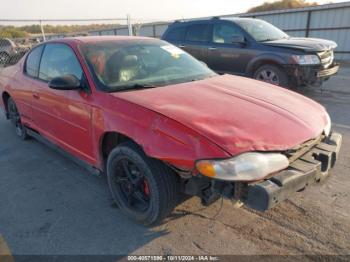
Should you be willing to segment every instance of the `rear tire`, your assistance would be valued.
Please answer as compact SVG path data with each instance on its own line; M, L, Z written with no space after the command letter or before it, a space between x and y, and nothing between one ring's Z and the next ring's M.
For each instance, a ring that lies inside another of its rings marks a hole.
M179 178L172 170L159 160L153 159L148 157L139 146L131 142L125 142L115 148L110 154L107 161L107 175L109 187L113 197L120 209L127 217L140 224L147 226L155 225L159 223L172 212L178 202L180 187Z
M10 96L7 101L7 107L9 118L11 122L14 126L16 131L16 134L20 139L25 140L29 138L28 134L27 133L26 127L22 124L20 114L14 101Z
M283 69L275 65L273 65L268 64L260 67L255 71L253 75L254 79L266 82L280 86L284 87L289 88L289 82L290 82L286 73Z

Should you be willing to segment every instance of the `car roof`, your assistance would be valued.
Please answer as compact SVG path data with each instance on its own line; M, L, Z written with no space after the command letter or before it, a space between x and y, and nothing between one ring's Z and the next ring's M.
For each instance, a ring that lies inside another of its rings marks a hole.
M146 37L130 36L82 36L78 37L71 37L56 39L49 40L44 43L56 42L65 43L71 44L69 43L76 43L74 44L81 43L93 43L97 42L118 41L137 41L152 40L156 40L153 38Z
M222 20L226 20L235 21L233 22L238 21L254 21L259 20L261 19L253 18L249 18L233 17L224 17L226 18L222 18Z
M250 18L232 17L222 17L224 18L216 17L212 17L214 18L202 19L195 19L182 21L182 20L175 21L172 25L177 25L182 26L180 25L194 24L213 21L230 21L234 22L243 21L251 21L260 20L255 18Z

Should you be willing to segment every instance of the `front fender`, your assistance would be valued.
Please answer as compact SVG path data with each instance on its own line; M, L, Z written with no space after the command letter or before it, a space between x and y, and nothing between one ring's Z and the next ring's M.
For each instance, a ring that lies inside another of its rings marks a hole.
M248 64L246 70L248 76L252 76L258 65L270 63L281 65L289 64L288 63L288 59L280 55L274 54L262 54L253 58Z
M228 153L215 144L186 126L156 112L122 100L114 101L114 108L118 108L118 110L93 110L93 129L95 133L96 141L100 141L103 136L106 132L116 132L130 138L139 145L140 145L148 156L164 161L184 170L193 170L195 161L199 159L218 158L226 158L231 156ZM103 156L99 156L101 165ZM100 146L96 144L96 148Z

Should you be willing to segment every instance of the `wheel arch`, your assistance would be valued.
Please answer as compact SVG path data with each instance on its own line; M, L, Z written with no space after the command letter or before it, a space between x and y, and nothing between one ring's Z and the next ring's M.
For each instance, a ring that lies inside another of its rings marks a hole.
M6 91L5 90L2 94L2 100L3 102L6 115L8 118L8 107L7 102L8 104L8 99L12 96Z
M281 67L285 64L287 63L283 57L276 55L263 55L255 58L251 61L249 63L247 67L247 75L252 77L255 71L260 67L264 65L270 64L275 65Z
M129 141L133 142L133 143L137 144L134 140L127 136L121 133L114 131L105 131L101 136L99 140L99 154L100 158L103 168L105 168L108 156L113 149L118 145L124 142Z
M207 157L216 158L223 157L230 157L229 153L209 139L195 131L191 128L184 125L179 122L150 110L137 110L139 106L135 105L134 109L125 111L125 115L130 111L134 114L126 117L122 111L117 114L113 112L104 112L104 115L95 115L96 119L104 119L96 127L93 131L95 139L94 146L94 153L97 167L105 170L105 163L111 150L125 141L131 141L142 149L146 155L164 162L183 170L193 170L195 160ZM136 120L143 114L144 121Z

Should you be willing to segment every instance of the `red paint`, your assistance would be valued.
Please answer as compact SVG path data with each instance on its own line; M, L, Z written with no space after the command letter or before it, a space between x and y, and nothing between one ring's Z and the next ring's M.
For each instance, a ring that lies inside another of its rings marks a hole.
M146 196L149 196L150 194L149 186L147 181L145 180L143 184L143 190Z
M195 160L209 158L226 158L244 152L256 150L261 151L286 150L321 134L326 124L326 113L324 108L314 101L295 93L272 85L241 77L226 75L200 81L150 89L115 93L104 93L96 89L86 65L79 52L78 45L81 41L89 42L111 40L120 41L131 40L127 37L88 37L75 39L64 39L55 41L68 44L75 52L87 77L91 90L91 95L81 91L61 91L50 89L46 83L30 78L23 74L24 57L18 64L2 70L0 77L0 93L7 92L13 97L21 113L23 122L72 154L99 168L103 166L100 145L105 132L117 132L129 137L141 146L148 155L170 163L180 168L193 169ZM0 106L4 107L2 99Z

